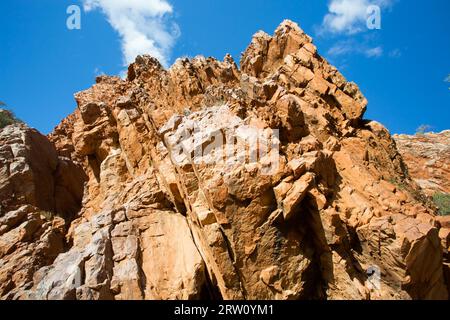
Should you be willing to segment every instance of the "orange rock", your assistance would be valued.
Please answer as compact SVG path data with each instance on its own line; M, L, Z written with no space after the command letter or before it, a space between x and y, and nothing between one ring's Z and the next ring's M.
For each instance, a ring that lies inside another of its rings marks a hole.
M428 195L432 196L436 193L450 193L450 131L447 130L440 133L419 133L413 136L403 135L394 135L394 138L401 153L407 165L412 178L417 182Z
M445 218L434 217L434 210L412 181L390 134L380 123L362 120L367 102L356 84L349 82L319 54L311 39L296 23L285 20L271 36L259 31L241 57L240 70L229 54L221 61L211 58L178 59L167 71L155 58L143 55L129 66L127 79L103 76L89 89L76 94L78 108L58 126L48 138L23 125L9 126L0 130L0 299L7 299L264 299L448 299L448 289L445 284L448 265L441 246L448 246ZM380 286L367 273L379 270Z

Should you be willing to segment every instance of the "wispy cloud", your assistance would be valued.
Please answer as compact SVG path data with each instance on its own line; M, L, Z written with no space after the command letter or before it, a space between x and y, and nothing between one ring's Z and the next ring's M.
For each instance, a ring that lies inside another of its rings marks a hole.
M97 66L94 70L94 74L96 77L99 76L105 75L105 73L98 67Z
M133 62L137 55L145 54L149 54L158 59L163 65L167 66L170 58L170 54L175 42L180 32L177 24L172 19L173 8L168 1L164 0L82 0L86 11L90 11L98 9L104 13L112 27L119 33L121 39L122 51L125 65Z
M340 56L348 54L352 52L353 52L354 49L353 44L349 41L341 41L343 42L339 42L332 46L327 52L329 56Z
M352 54L360 54L365 56L369 58L377 58L382 56L384 51L382 46L371 47L366 44L359 43L353 40L347 40L338 42L329 49L327 53L329 57L338 57L347 55Z
M379 57L383 55L383 48L380 46L372 48L370 48L366 49L364 52L367 57Z
M390 7L394 2L396 0L330 0L328 7L328 12L324 18L320 29L320 33L333 33L337 34L341 33L348 34L354 34L362 31L366 29L367 14L367 10L370 5L376 5L382 8Z
M389 52L389 57L392 58L400 58L402 56L402 52L401 50L397 48L398 49L394 49Z

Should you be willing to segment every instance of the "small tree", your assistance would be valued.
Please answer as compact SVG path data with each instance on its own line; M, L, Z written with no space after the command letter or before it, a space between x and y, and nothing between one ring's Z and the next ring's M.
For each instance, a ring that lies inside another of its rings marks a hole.
M4 109L0 109L0 129L2 129L7 126L12 124L21 122L14 114L12 111Z
M429 125L423 124L419 126L416 130L416 135L422 135L431 130L432 127Z

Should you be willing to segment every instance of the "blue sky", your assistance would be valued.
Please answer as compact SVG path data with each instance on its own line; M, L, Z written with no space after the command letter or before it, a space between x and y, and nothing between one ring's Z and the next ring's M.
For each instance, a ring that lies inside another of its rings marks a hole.
M0 99L8 104L23 121L47 134L62 120L76 108L72 94L92 86L96 75L103 73L113 75L123 72L125 63L139 50L145 50L159 57L169 66L179 56L194 56L199 54L221 58L227 53L231 53L237 61L256 31L263 30L271 34L285 17L295 21L313 38L321 54L338 67L348 80L355 81L369 100L369 107L365 117L383 123L393 133L413 133L420 124L430 125L435 132L450 128L450 84L443 81L450 72L450 0L422 0L246 0L195 0L1 0L0 5L2 16L0 23ZM381 30L368 30L358 7L376 3L381 9ZM73 4L81 6L81 30L67 30L67 7Z

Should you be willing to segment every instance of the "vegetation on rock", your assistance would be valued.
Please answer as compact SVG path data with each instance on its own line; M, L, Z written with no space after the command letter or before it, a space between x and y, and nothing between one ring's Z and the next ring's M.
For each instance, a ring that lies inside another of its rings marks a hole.
M22 122L18 119L17 119L13 112L9 110L3 109L0 108L0 129L1 129L9 125L19 122ZM5 106L5 104L4 103L0 101L0 106Z
M450 194L442 193L436 193L433 197L433 199L436 205L439 209L439 213L443 216L450 215Z
M432 127L429 125L423 124L419 126L416 130L416 135L420 135L425 134L425 133L430 131Z

